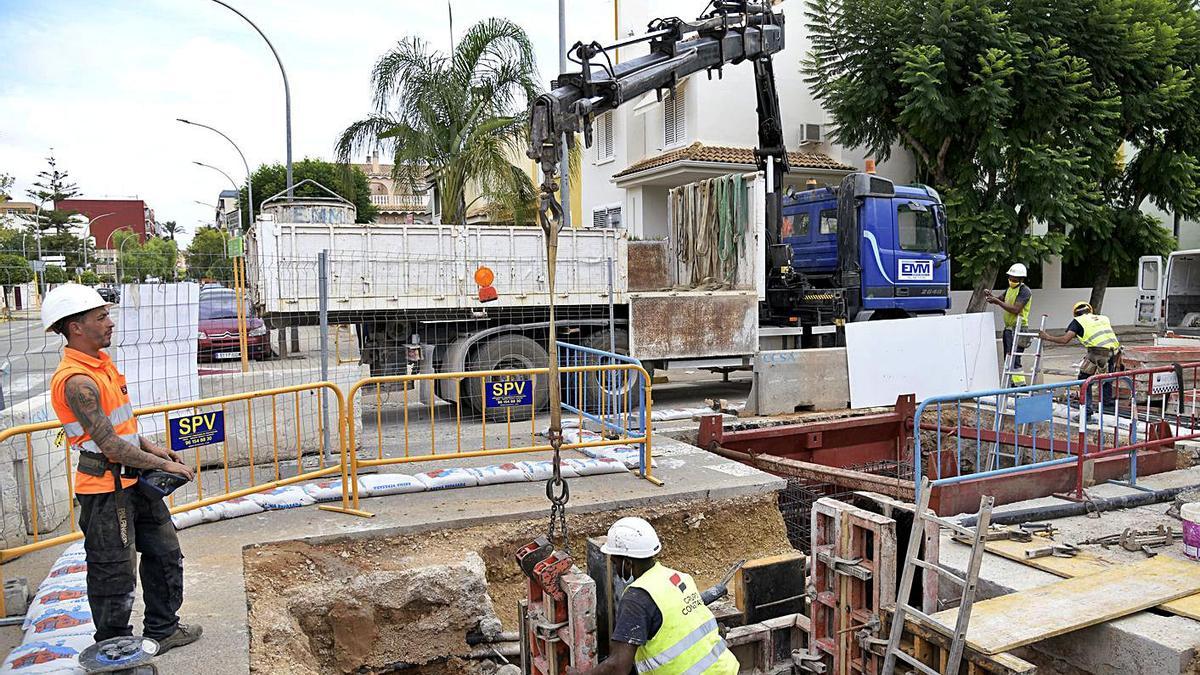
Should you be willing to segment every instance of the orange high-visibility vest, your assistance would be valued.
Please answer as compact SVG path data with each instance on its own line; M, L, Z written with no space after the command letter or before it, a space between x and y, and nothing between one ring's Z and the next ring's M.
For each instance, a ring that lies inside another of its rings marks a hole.
M119 436L136 447L140 447L138 426L128 394L126 379L117 369L109 356L102 351L98 359L77 350L67 347L60 363L51 380L51 403L64 429L67 441L76 451L103 454L101 450L84 430L67 403L65 389L67 380L76 375L83 375L93 380L99 389L101 406ZM114 491L115 486L111 474L99 477L76 471L74 491L78 494L96 494ZM137 478L121 478L123 488L133 487Z

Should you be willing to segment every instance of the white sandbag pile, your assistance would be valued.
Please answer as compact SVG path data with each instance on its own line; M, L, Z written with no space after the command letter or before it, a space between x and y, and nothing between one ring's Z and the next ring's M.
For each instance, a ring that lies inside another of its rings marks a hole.
M78 654L92 644L94 629L86 592L86 565L82 543L75 543L64 550L37 591L22 624L24 632L22 643L11 652L0 667L0 673L27 675L50 673L71 674L84 672L78 665Z

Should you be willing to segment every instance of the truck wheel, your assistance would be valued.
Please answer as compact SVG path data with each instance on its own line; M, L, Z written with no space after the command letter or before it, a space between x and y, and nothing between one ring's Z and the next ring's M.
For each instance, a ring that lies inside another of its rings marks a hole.
M469 371L548 368L548 358L546 350L534 340L518 334L506 334L487 340L478 347L470 361ZM486 406L487 419L491 422L508 421L510 410L512 420L530 419L535 406L538 411L548 409L548 379L544 374L533 377L533 405L520 405L508 407ZM463 384L465 402L470 409L479 414L485 411L483 378L469 378ZM529 381L526 375L522 380Z
M617 402L607 398L604 403L606 413L616 404L622 411L627 406L623 396L630 392L631 388L638 385L638 377L628 371L611 371L606 373L600 372L588 372L583 375L586 412L599 413L600 396L618 397ZM583 343L588 348L609 352L615 342L616 353L627 356L629 352L629 336L627 330L617 328L613 334L615 340L610 340L610 331L606 329L589 336ZM596 358L590 354L585 364L592 365L596 364ZM578 401L567 401L579 407ZM652 374L651 367L646 367L647 371Z

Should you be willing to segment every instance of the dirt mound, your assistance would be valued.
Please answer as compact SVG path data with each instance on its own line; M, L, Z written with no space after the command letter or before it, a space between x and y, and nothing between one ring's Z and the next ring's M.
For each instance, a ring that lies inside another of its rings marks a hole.
M318 545L296 542L249 547L244 555L251 636L251 672L259 673L307 674L336 672L383 673L416 663L429 667L403 671L433 673L444 666L444 659L467 654L465 635L494 610L508 632L517 630L516 602L525 596L525 580L512 557L517 549L545 531L546 521L538 519L369 539L349 539ZM732 562L792 550L773 494L729 500L675 503L570 516L571 545L576 556L582 559L587 537L603 535L611 523L624 515L638 515L651 521L663 541L662 563L692 574L703 587L718 581Z

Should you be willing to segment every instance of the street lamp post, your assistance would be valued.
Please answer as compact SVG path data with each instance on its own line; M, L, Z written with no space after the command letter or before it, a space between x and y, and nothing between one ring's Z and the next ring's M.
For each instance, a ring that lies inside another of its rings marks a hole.
M249 213L249 221L251 225L254 223L254 206L251 175L247 160L237 144L224 133L214 127L180 118L175 118L180 122L188 125L201 127L212 131L218 134L231 144L238 153L243 163L246 174L246 184L248 193ZM290 155L289 153L288 177L289 195L291 187L291 172Z
M228 174L219 168L214 166L197 161L193 161L194 164L214 170L221 174L227 179L229 180L235 191L237 191L237 184ZM239 227L240 229L240 203L237 216Z
M114 213L110 212L90 219L85 225L83 241L83 266L86 270L87 264L87 254L88 242L91 236L91 227L94 222L103 218L114 215Z
M243 13L222 0L213 0L213 1L235 13L254 28L267 44L276 60L282 75L285 97L286 135L286 170L287 194L289 198L293 196L292 130L291 119L291 103L290 90L286 72L278 53L269 39L261 29ZM253 206L251 206L251 214L253 211Z

